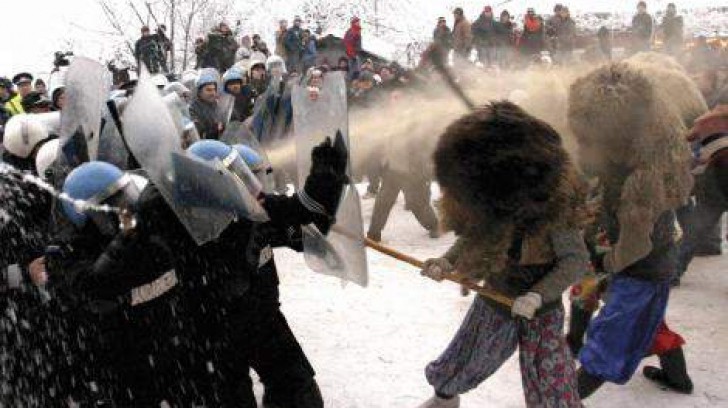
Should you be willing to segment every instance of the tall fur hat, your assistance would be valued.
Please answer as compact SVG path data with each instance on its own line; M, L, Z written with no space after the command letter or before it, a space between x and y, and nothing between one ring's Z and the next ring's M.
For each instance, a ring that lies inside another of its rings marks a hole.
M554 200L555 192L559 190L569 162L568 156L562 145L560 136L550 125L530 115L512 102L504 101L492 103L462 117L450 125L441 137L434 153L436 179L449 197L458 203L458 207L467 211L471 222L488 224L504 222L528 229L552 220L560 215L561 200Z

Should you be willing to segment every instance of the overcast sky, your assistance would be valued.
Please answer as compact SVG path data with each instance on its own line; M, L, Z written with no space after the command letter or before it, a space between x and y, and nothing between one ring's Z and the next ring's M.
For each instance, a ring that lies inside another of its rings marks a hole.
M76 54L96 58L100 56L106 38L102 32L106 30L104 17L96 0L2 0L3 22L0 26L0 36L3 40L0 46L0 75L10 76L22 70L34 72L47 72L52 68L53 52L66 49L64 41L69 40L73 42L72 47ZM529 6L535 6L538 12L547 12L557 1L569 5L574 10L616 11L633 10L637 0L515 0L511 1L495 0L484 0L482 5L491 4L498 10L506 7L510 10L519 10ZM467 10L475 12L476 6L481 1L465 0L422 0L421 7L446 10L458 5L468 5ZM679 8L686 4L695 5L728 5L728 0L674 0ZM651 9L662 9L671 0L648 0ZM125 4L127 0L115 0ZM398 0L378 0L382 2ZM237 0L242 2L256 0Z

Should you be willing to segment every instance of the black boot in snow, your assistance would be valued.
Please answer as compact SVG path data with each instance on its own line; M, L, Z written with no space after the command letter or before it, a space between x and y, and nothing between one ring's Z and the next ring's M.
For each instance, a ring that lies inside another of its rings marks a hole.
M683 394L691 394L693 390L693 384L687 372L686 363L682 347L669 351L659 356L661 368L650 366L644 367L643 372L644 376L662 386Z
M583 346L584 342L584 337L589 323L593 314L593 310L586 310L572 302L570 308L570 316L568 330L566 337L566 340L569 347L574 358L578 357L579 352Z
M585 399L592 395L595 391L601 387L605 381L598 377L594 376L588 373L583 367L578 369L577 373L578 389L578 393L581 400Z

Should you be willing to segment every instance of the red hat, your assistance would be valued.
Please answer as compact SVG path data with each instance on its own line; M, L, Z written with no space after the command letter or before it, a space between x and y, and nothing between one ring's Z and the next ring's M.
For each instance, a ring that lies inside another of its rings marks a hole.
M352 25L353 23L357 23L360 22L360 18L356 16L354 17L352 17L351 21Z

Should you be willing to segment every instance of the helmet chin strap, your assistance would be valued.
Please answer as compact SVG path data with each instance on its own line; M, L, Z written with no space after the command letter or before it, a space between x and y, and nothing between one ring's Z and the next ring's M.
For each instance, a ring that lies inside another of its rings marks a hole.
M240 157L236 149L233 148L229 154L222 161L222 162L226 169L230 169L230 167L235 160Z

